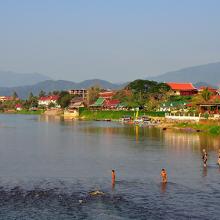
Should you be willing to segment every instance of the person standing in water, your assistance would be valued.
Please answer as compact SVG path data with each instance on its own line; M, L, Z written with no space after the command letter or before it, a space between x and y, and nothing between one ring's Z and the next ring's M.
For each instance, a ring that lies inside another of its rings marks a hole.
M162 169L161 171L162 183L167 183L167 174L165 169Z
M208 155L205 149L203 149L203 155L202 160L203 158L203 164L206 169L207 166Z
M116 175L115 174L115 170L112 170L112 187L116 186L115 185Z

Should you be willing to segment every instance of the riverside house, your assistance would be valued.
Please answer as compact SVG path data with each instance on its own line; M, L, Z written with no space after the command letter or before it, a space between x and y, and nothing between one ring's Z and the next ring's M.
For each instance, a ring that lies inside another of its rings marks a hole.
M192 83L181 83L171 82L167 82L169 83L165 83L171 88L171 92L170 95L174 95L187 96L192 96L198 93L198 90L194 87Z
M0 102L11 101L15 99L11 96L0 96ZM19 98L16 98L16 100L19 100Z
M179 110L177 111L187 111L187 108L189 104L187 102L181 101L168 101L170 102L165 102L160 105L159 111L170 112Z
M220 115L220 95L213 95L208 102L204 103L198 104L200 113L216 114Z
M38 105L47 107L51 104L53 104L56 106L54 107L59 107L57 103L57 101L59 97L60 96L54 95L50 96L46 96L40 97L38 101Z
M86 106L85 101L83 98L84 97L74 97L70 102L69 107L68 105L68 110L76 110L74 109L78 110L78 109Z
M206 88L210 93L211 91L212 95L218 95L218 90L215 88L202 86L202 88L201 86L198 90L199 93L202 93Z

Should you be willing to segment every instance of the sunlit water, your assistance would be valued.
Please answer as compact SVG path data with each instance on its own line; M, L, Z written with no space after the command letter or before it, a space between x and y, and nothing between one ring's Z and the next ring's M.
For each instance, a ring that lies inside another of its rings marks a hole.
M155 219L220 219L220 170L217 165L217 152L220 145L219 138L209 137L199 133L182 133L150 127L146 128L130 126L109 122L64 122L54 118L44 118L36 116L0 115L0 219L37 219L41 220L48 219ZM209 157L208 168L204 170L201 163L201 154L202 148L207 148ZM160 173L162 167L167 169L169 182L165 185L161 184ZM116 169L117 182L113 190L111 186L111 169ZM105 192L105 196L91 197L88 192L98 190Z

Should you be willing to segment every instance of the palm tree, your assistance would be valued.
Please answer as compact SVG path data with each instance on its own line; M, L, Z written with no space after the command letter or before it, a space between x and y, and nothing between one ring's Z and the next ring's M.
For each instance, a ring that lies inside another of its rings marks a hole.
M202 92L202 96L205 101L211 100L210 99L210 98L212 94L208 89L208 88L204 89Z

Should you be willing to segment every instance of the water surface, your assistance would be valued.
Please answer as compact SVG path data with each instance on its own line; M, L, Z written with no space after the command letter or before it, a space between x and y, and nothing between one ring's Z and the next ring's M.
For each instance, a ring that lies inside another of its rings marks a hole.
M46 118L37 116L5 115L0 115L0 219L84 219L219 219L220 213L219 207L220 195L220 170L216 164L218 147L220 147L220 139L203 134L166 131L152 127L138 127L109 122L87 122L83 121L65 122L57 118ZM201 154L202 148L207 148L209 156L208 169L203 169L201 162ZM168 173L168 183L164 185L160 183L160 174L161 168L166 168ZM111 169L116 169L117 182L113 190L111 186ZM89 191L100 190L106 193L101 197L89 197Z

